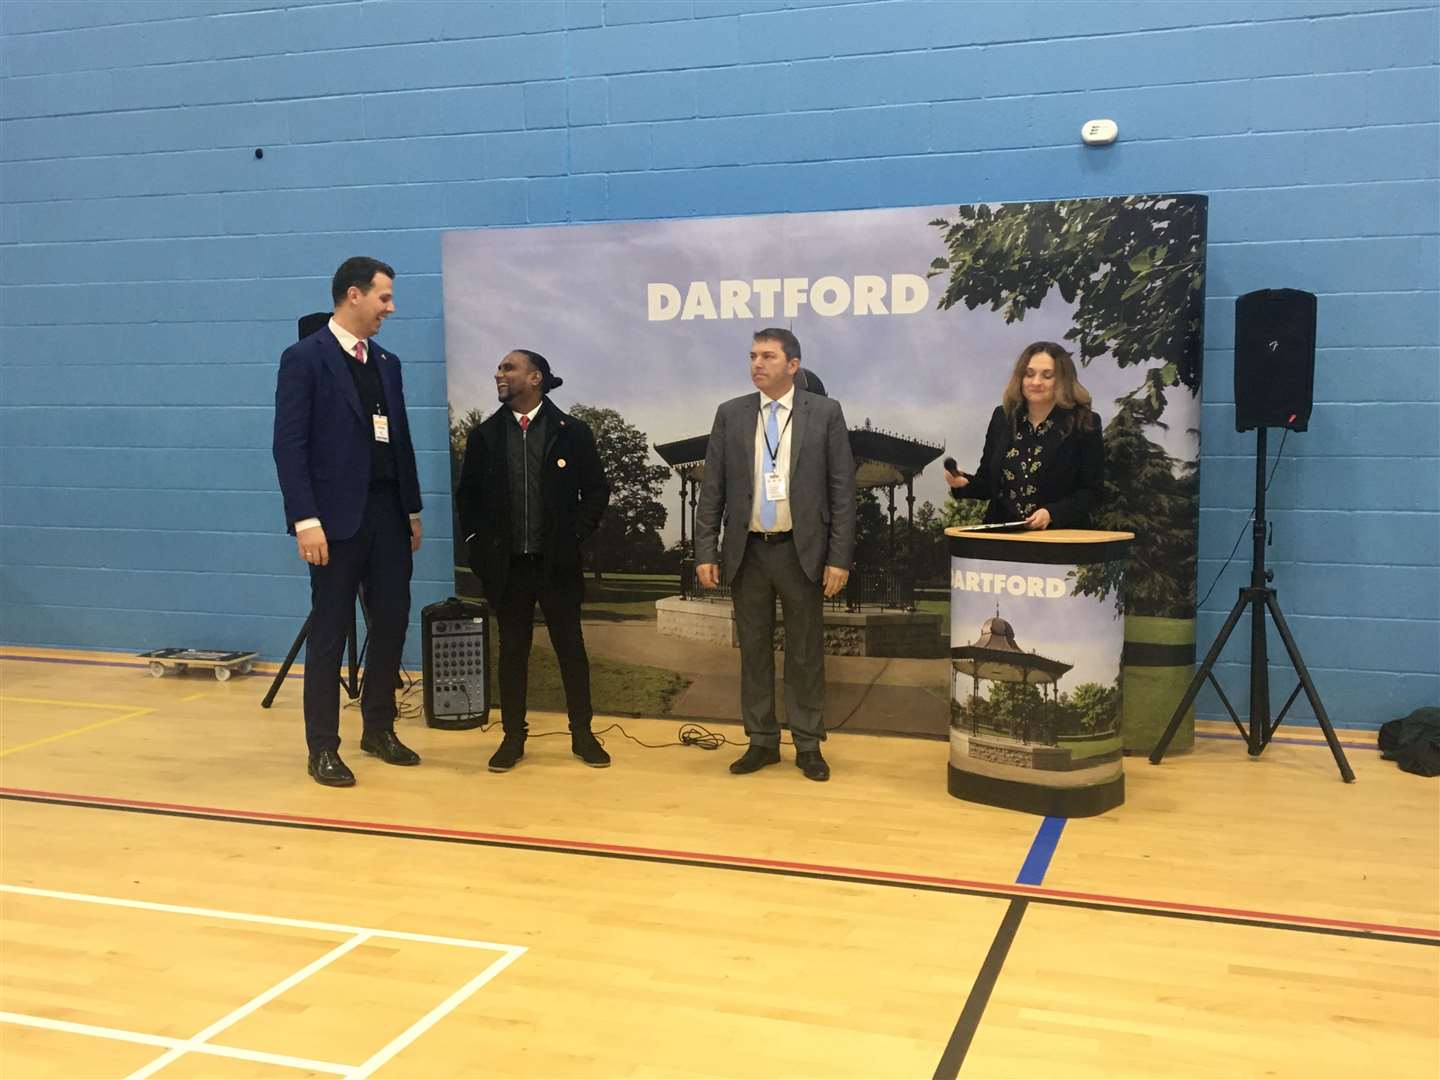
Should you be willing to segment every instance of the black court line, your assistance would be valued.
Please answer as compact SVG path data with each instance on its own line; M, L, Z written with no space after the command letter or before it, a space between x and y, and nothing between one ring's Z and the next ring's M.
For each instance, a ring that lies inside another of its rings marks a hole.
M0 792L0 800L82 809L306 831L584 857L860 885L1010 901L1022 898L1030 903L1070 909L1145 916L1220 925L1246 926L1326 936L1425 945L1440 948L1440 936L1404 932L1405 928L1373 928L1291 922L1259 915L1252 917L1205 910L1179 910L1117 900L1026 892L1023 896L1001 887L921 881L799 867L764 865L599 848L562 846L552 843L408 831L375 826L287 820L197 810L125 805L71 798Z
M967 1054L1029 903L1028 899L1016 898L1011 900L953 1031L933 1075L933 1080L955 1080Z
M933 1080L955 1080L965 1060L1029 903L1029 899L1017 897L1011 900L935 1071ZM1049 816L1042 819L1016 880L1020 884L1041 886L1066 825L1065 818Z

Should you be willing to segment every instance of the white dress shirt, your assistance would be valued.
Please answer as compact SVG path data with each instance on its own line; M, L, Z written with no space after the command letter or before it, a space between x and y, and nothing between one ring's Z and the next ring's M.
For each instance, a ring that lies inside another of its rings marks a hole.
M353 358L355 351L355 345L365 339L359 339L344 328L332 317L328 323L328 328L335 337L344 351ZM365 352L366 360L361 362L368 362L369 348L368 340L365 340Z
M768 471L769 455L766 445L766 425L772 401L778 400L780 407L776 414L776 424L781 436L776 456L776 471L786 479L787 498L775 501L776 517L773 531L782 532L792 531L793 522L788 494L790 471L791 424L793 417L794 385L780 399L772 399L762 393L754 440L754 467L755 489L749 528L756 532L763 531L760 514L764 490L764 475Z

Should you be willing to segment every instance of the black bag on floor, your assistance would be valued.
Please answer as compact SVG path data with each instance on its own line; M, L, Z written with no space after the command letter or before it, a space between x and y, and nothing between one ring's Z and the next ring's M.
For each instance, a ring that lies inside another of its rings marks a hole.
M1440 776L1440 708L1426 707L1417 710L1408 716L1387 722L1379 729L1378 742L1383 758L1396 761L1401 770L1424 776Z

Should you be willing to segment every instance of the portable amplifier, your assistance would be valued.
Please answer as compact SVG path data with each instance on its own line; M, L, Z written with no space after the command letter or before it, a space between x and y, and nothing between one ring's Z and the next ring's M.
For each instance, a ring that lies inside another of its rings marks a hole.
M427 726L436 728L462 730L482 726L488 719L490 654L487 604L453 598L426 606L422 611L421 625L422 639L423 701Z

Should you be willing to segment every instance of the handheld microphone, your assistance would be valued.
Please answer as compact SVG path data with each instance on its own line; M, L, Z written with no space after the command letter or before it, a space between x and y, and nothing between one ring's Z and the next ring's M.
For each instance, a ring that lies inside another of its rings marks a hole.
M960 471L955 458L951 457L947 457L942 462L943 468L953 474L959 474Z

